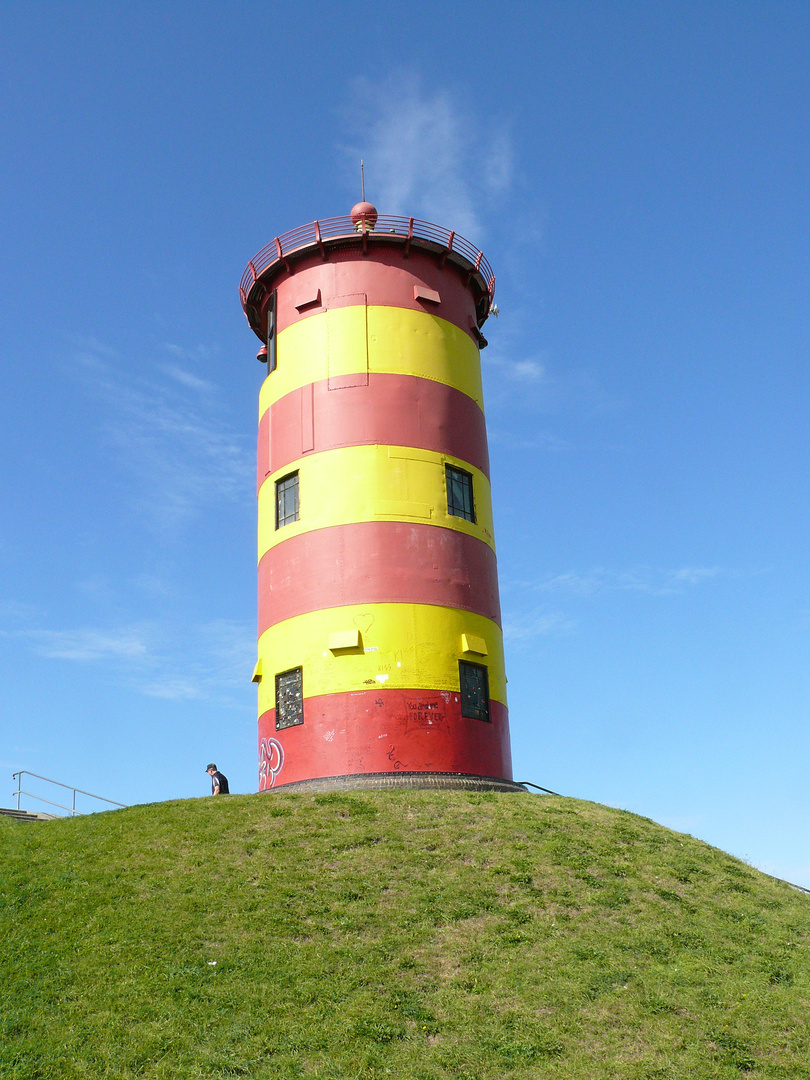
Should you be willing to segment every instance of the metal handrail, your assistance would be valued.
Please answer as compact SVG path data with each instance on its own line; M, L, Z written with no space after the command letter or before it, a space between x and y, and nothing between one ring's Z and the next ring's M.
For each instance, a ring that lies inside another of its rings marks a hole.
M33 793L18 788L14 794L28 796L48 805L62 809L76 815L78 812L71 808L36 795ZM20 811L19 800L18 800L17 810Z
M318 220L298 227L274 238L249 262L240 282L240 293L246 297L255 281L274 263L284 261L286 256L303 247L320 245L321 241L339 238L350 238L362 242L366 239L396 235L407 239L420 239L435 243L472 263L487 285L490 297L494 295L495 278L491 267L481 251L470 242L453 231L420 219L379 214L373 229L363 224L356 225L348 214L337 217Z
M27 770L12 773L12 777L18 779L18 786L15 792L17 800L15 809L20 810L20 797L24 794L29 797L67 811L73 816L77 816L76 803L76 793L125 809L126 805L63 783L40 775ZM72 791L72 807L67 807L22 789L22 775L28 775L46 782Z

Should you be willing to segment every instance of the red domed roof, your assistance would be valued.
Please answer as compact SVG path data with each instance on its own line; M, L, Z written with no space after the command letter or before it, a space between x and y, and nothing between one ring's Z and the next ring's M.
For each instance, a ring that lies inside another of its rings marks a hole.
M369 228L373 229L377 222L378 214L376 207L368 202L363 201L356 204L351 210L350 215L352 223L356 225L362 221L366 223Z

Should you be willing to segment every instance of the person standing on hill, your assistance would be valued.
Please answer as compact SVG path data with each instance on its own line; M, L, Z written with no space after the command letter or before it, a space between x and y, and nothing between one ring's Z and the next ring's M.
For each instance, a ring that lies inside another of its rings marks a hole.
M216 764L210 763L207 767L206 772L211 776L212 782L212 795L229 794L229 786L227 778L222 773L218 771Z

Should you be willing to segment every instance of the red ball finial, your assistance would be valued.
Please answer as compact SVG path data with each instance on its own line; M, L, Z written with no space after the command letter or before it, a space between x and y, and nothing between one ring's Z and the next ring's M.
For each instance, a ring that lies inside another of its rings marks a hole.
M356 227L362 223L370 230L374 230L378 217L378 213L376 208L368 202L363 201L356 204L352 209L350 213L350 217L352 222Z

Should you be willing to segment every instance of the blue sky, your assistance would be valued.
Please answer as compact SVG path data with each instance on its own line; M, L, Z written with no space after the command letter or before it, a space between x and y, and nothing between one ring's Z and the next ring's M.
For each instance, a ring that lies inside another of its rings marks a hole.
M276 234L317 218L344 214L359 197L359 158L365 159L366 193L382 213L416 215L454 229L482 248L496 271L499 318L489 320L483 359L516 779L628 809L704 839L776 875L810 886L808 771L808 170L810 9L802 2L432 4L52 3L6 1L0 49L3 390L0 540L0 767L11 806L12 770L29 769L129 804L206 794L205 763L215 759L239 792L256 788L254 452L260 370L236 289L246 262Z

